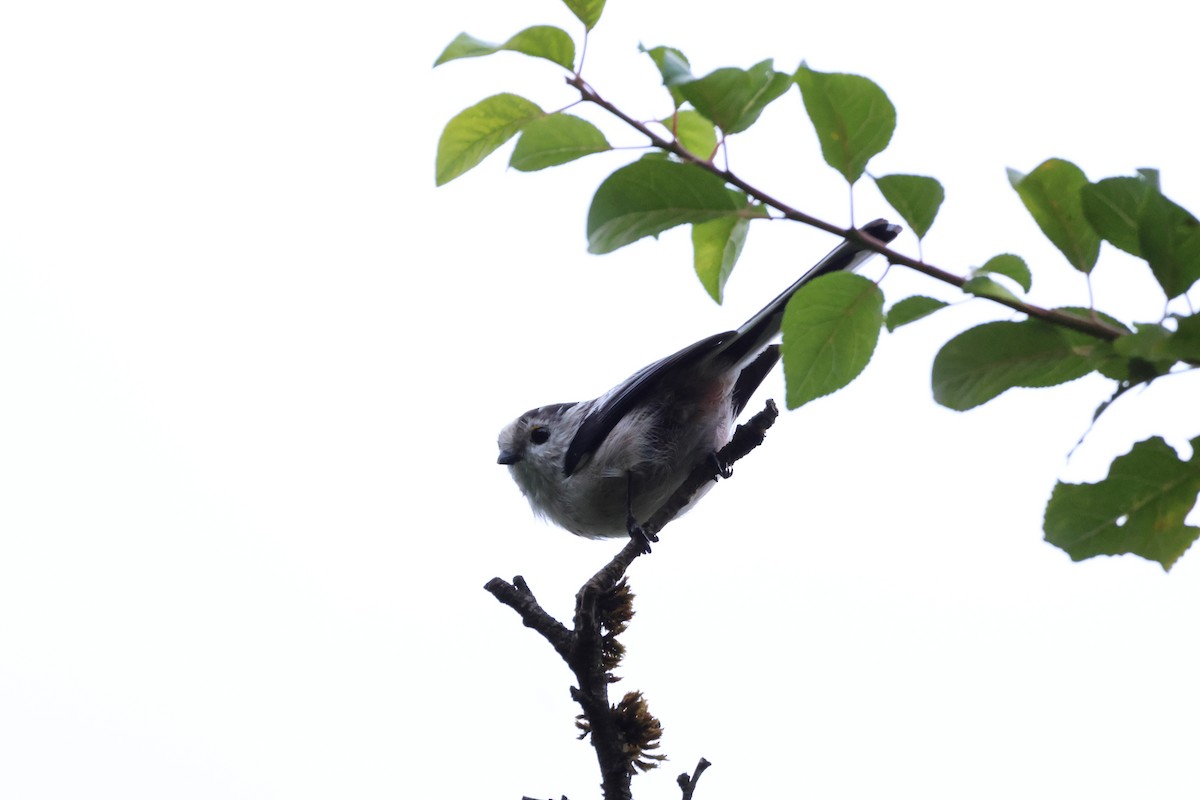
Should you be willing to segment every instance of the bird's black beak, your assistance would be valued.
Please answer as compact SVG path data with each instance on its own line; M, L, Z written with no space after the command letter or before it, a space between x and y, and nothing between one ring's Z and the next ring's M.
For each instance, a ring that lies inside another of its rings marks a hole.
M503 465L511 465L521 461L522 458L520 454L509 450L501 450L496 463Z

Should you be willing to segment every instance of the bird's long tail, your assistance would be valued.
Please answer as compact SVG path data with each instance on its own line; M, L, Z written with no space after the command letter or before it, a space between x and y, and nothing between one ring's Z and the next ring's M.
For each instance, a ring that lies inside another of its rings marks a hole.
M726 363L738 363L761 350L780 330L785 307L794 293L806 284L819 277L833 272L855 269L875 253L857 242L845 240L742 326L720 355ZM878 219L864 225L859 230L884 243L893 241L901 230L900 226Z

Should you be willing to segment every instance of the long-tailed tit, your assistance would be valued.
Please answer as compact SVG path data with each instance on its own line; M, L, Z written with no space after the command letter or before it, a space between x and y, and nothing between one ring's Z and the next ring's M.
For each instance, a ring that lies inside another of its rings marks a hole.
M779 345L768 344L779 332L786 303L801 286L827 273L855 268L873 254L857 243L848 241L840 245L737 330L712 335L647 366L596 399L543 406L524 413L500 432L498 464L506 465L535 512L571 532L586 537L611 537L629 534L666 502L700 461L715 454L728 440L735 420L780 356ZM891 242L901 228L878 219L860 229L881 242ZM708 489L703 489L693 497L689 507Z

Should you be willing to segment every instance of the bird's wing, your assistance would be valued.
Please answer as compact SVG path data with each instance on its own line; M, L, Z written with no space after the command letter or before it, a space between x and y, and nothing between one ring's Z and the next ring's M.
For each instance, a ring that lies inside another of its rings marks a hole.
M738 417L744 409L755 391L779 360L781 351L779 345L775 344L767 347L752 361L742 369L735 384L732 395L733 417Z
M643 368L599 399L583 421L569 445L563 464L564 476L569 476L591 455L598 449L608 435L630 410L640 405L661 386L662 379L676 370L689 371L693 366L727 341L736 332L728 331L700 340L677 352Z
M564 475L569 477L591 455L598 449L617 424L634 408L660 387L664 377L676 370L688 371L703 359L716 358L730 369L745 364L735 388L735 403L740 410L778 358L778 349L760 352L778 332L785 307L791 296L804 284L826 273L854 268L873 254L855 240L842 243L739 329L708 337L642 369L598 400L577 431L568 448L563 465ZM889 242L899 234L900 228L881 219L863 226L861 230L884 243Z

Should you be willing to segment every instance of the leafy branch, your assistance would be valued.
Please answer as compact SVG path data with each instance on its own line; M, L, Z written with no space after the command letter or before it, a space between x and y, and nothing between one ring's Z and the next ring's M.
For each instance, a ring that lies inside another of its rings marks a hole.
M848 240L854 240L888 259L889 263L907 266L927 276L961 289L973 280L903 254L855 228L844 228L795 208L752 185L727 168L720 168L712 160L699 157L682 145L678 139L668 140L658 135L649 127L633 118L602 97L577 73L567 78L567 83L579 90L582 100L598 106L647 137L652 147L672 154L683 162L693 164L711 173L765 206L775 209L784 218L807 225ZM1043 321L1093 336L1104 341L1113 341L1129 332L1125 329L1108 323L1099 317L1090 318L1057 310L1048 309L1023 301L1012 295L995 291L981 292L979 296ZM912 221L905 216L911 226Z
M1000 253L963 274L925 262L920 250L946 197L943 186L933 177L911 174L871 175L866 167L892 141L896 112L884 89L863 76L815 71L802 63L794 73L778 72L770 59L746 68L724 67L697 78L682 51L669 46L639 48L657 67L670 109L651 123L638 119L598 93L582 74L583 53L604 9L604 0L563 0L585 29L581 48L566 31L547 25L531 26L496 44L462 34L447 46L434 65L511 51L562 67L579 98L555 112L514 93L496 94L465 109L447 122L438 146L435 177L439 186L460 177L516 136L510 167L534 172L616 149L597 125L568 111L595 107L647 139L643 156L614 170L596 189L587 217L588 251L604 254L678 226L690 225L694 268L705 290L719 303L755 220L789 220L842 237L970 296L982 298L1016 311L1024 318L979 324L949 339L934 358L931 381L936 402L964 412L1015 388L1055 386L1096 372L1113 382L1112 395L1092 412L1092 423L1128 389L1200 366L1200 319L1187 296L1200 278L1200 220L1163 194L1156 170L1090 181L1080 166L1051 157L1027 174L1009 169L1008 181L1041 230L1076 270L1089 276L1087 304L1049 309L1026 300L1034 279L1029 264L1013 253ZM633 539L578 592L571 629L542 610L525 581L492 579L485 587L542 635L568 664L578 682L571 695L582 707L578 725L596 749L606 798L629 798L632 772L657 766L660 726L637 691L612 704L607 690L623 651L616 638L632 617L632 598L623 576L644 545ZM1106 479L1090 484L1057 483L1045 510L1044 538L1077 561L1098 555L1135 554L1170 569L1200 534L1185 521L1200 494L1200 440L1197 435L1185 460L1159 437L1150 437L1113 461ZM848 385L868 366L882 329L893 331L937 313L951 303L929 296L904 297L887 308L880 282L844 273L818 278L795 294L784 315L782 353L789 408L795 408ZM866 175L918 238L918 257L908 255L852 226L837 225L747 181L727 167L730 138L749 129L793 86L797 87L824 159L853 188ZM1146 262L1169 310L1158 320L1124 322L1092 306L1090 277L1104 242ZM771 404L737 435L721 457L728 464L757 445L776 412ZM659 514L642 524L651 538L712 474L704 463ZM678 778L685 798L690 798L707 763L702 758L692 775Z
M1003 252L961 275L800 209L716 163L732 138L759 122L767 108L796 85L825 159L853 187L866 174L923 244L944 201L944 189L933 177L903 174L875 176L866 171L870 160L889 146L897 117L890 100L879 86L863 76L818 72L803 64L793 73L777 72L769 59L746 69L724 67L697 78L682 51L666 46L641 49L657 66L670 110L653 124L641 121L600 95L584 78L568 33L544 24L528 28L495 46L462 34L440 56L437 63L509 50L549 61L569 71L565 81L580 94L574 105L596 107L648 139L648 154L614 171L596 190L588 216L588 250L603 254L680 225L691 225L694 266L705 289L719 302L754 220L787 219L861 243L896 265L912 269L972 297L981 297L1021 313L1023 320L981 324L950 339L935 358L932 377L935 400L950 408L967 411L1015 387L1050 387L1096 372L1114 382L1112 396L1094 411L1094 419L1129 388L1200 365L1200 321L1186 296L1200 278L1200 220L1162 194L1156 170L1090 181L1080 167L1064 159L1050 158L1028 173L1008 170L1012 187L1041 230L1075 269L1090 276L1104 242L1145 261L1170 310L1157 320L1124 322L1085 303L1075 307L1045 308L1027 300L1034 274L1020 256ZM880 329L894 330L938 312L948 301L924 296L901 298L884 313L881 293L829 277L808 285L793 298L783 336L784 368L790 408L838 390L857 377L873 353ZM441 185L465 173L514 136L520 135L509 164L518 170L538 170L615 149L595 124L564 110L547 112L519 95L505 93L487 98L450 119L438 146L436 178ZM1110 523L1119 529L1105 552L1148 554L1168 570L1200 532L1181 522L1196 502L1195 493L1173 491L1151 529L1171 531L1175 545L1164 550L1145 546L1146 527L1118 524L1142 505L1119 481L1106 484L1117 504ZM861 363L820 376L811 364L830 351L862 354ZM591 35L604 9L600 0L566 2ZM1096 554L1052 534L1047 510L1046 538L1077 560ZM1178 459L1162 476L1168 483L1191 463ZM1068 503L1054 508L1055 515L1088 514ZM829 312L817 318L791 309L820 306Z

